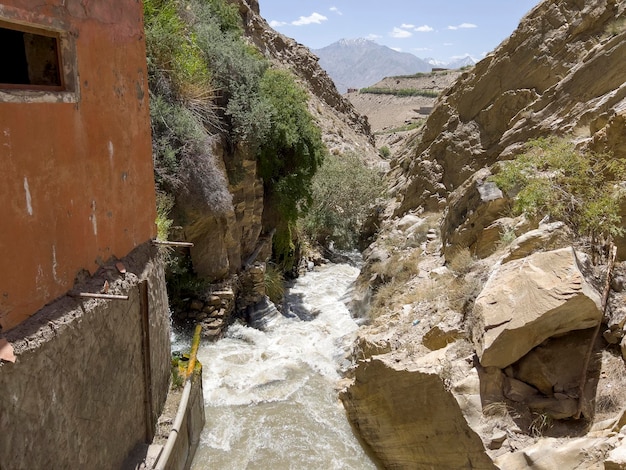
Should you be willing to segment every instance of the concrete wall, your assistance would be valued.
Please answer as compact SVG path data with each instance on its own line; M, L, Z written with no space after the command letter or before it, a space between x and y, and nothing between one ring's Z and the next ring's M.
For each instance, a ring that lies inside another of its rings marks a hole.
M172 451L164 467L167 470L185 470L190 468L197 449L200 442L200 436L205 424L205 415L201 373L194 373L191 379L191 391L188 402L186 404L185 414Z
M0 0L0 27L38 28L59 36L64 79L63 90L34 90L0 85L0 253L0 329L6 332L70 289L79 270L84 269L94 272L100 264L113 256L122 257L155 235L155 202L150 132L145 45L141 2L136 0L94 1L72 0Z
M170 368L169 317L163 270L152 245L146 243L121 261L127 271L124 275L113 265L107 265L75 287L77 291L98 292L107 280L110 293L128 295L130 300L83 300L67 297L60 298L9 332L0 335L14 345L17 363L1 363L0 371L0 468L4 470L25 469L119 469L124 459L136 445L149 439L166 397ZM140 285L143 279L148 281L148 327L150 368L147 375L145 367L143 324ZM147 376L152 381L146 388ZM148 407L145 401L151 397Z

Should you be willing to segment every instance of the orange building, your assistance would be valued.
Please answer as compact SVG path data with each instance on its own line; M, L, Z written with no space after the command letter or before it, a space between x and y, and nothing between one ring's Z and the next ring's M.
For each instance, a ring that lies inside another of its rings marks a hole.
M78 272L85 269L93 273L100 264L114 257L120 258L155 236L155 198L151 149L145 47L142 18L142 2L134 0L99 1L83 0L2 0L0 7L0 41L3 59L0 70L0 330L5 332L27 319L48 303L71 289Z

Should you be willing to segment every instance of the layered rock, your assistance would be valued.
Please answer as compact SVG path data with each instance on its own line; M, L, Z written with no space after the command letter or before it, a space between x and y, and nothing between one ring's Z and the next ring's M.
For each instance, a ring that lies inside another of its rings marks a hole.
M522 20L517 30L492 53L467 72L442 96L426 124L423 136L410 160L398 162L395 177L403 182L396 214L402 214L422 204L426 209L441 209L449 192L458 187L477 170L519 153L522 144L530 139L555 134L575 134L581 143L597 151L611 151L617 156L626 155L626 137L623 132L626 97L624 78L626 71L626 34L612 34L611 25L623 12L626 5L615 0L594 0L583 3L577 0L543 1Z
M357 368L355 381L341 396L350 420L386 468L447 469L497 469L486 453L483 442L466 420L454 394L446 388L442 375L442 369L445 362L445 349L420 358L415 364L399 364L390 355L376 356Z
M492 173L487 169L482 169L474 174L461 186L448 197L445 216L442 223L441 230L444 247L464 247L469 248L471 252L476 253L476 246L485 228L501 217L502 213L509 207L509 201L495 183L488 180ZM487 256L492 250L483 249L479 255Z
M185 169L183 183L177 191L174 218L183 223L183 238L195 244L190 250L195 272L208 280L218 280L235 273L241 269L245 259L253 252L261 240L262 230L262 217L264 205L262 180L258 177L256 157L244 149L238 147L231 156L219 140L214 138L208 155L195 155L183 163Z
M624 387L624 365L617 344L626 352L623 280L614 280L606 327L597 338L594 329L603 319L601 300L596 287L606 275L604 267L587 267L581 254L570 246L583 247L562 222L507 217L508 199L491 186L489 175L497 170L498 162L518 156L529 139L558 135L571 138L582 151L609 152L620 158L626 156L626 59L626 35L622 24L626 2L613 0L546 0L533 9L522 21L515 33L443 94L425 126L421 139L406 143L406 153L392 162L393 200L379 237L366 252L366 265L358 285L375 283L367 293L386 308L367 331L376 334L386 330L390 352L358 363L355 381L343 398L352 421L389 468L456 468L457 462L427 461L439 451L427 432L423 432L419 452L411 448L420 444L406 438L416 432L403 420L422 397L418 391L409 391L406 383L444 382L442 394L451 391L459 408L447 401L454 420L461 419L483 440L483 452L501 469L602 468L608 451L617 447L607 462L607 468L622 468L620 424L592 424L594 417L614 417L624 401L616 392ZM432 212L445 212L441 226L442 250L435 244L419 245L422 254L414 274L392 293L403 300L376 298L377 292L388 294L384 269L392 253L409 250L408 228L416 221L411 218ZM479 376L479 403L484 415L477 420L473 393L459 393L463 387L460 377L450 377L449 368L427 366L428 361L461 341L468 330L477 346L473 365L466 372L468 383L475 374ZM481 259L469 260L475 278L453 266L452 257L461 250ZM471 290L456 292L465 282L481 280L481 269L487 281L476 298ZM447 309L455 310L459 325L440 325ZM421 402L425 416L439 405L437 400ZM491 416L499 423L494 430L481 427ZM438 387L425 384L424 389L433 392ZM416 427L427 422L415 416ZM424 294L438 288L435 298ZM412 457L419 464L405 464ZM556 439L541 437L548 434L560 437ZM360 343L369 344L364 334Z
M599 294L585 279L579 268L575 252L570 247L556 251L535 254L521 260L506 263L493 273L475 303L472 330L478 356L483 367L497 367L502 369L512 364L548 338L575 330L591 328L597 325L602 319L601 299Z

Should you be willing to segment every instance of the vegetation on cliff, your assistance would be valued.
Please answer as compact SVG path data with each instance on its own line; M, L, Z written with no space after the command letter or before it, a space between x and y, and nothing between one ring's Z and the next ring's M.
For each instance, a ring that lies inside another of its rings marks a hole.
M359 89L359 93L372 94L378 94L398 96L406 97L407 96L420 96L432 98L436 98L439 94L436 90L427 90L406 88L400 89L383 88L373 87Z
M276 228L274 255L287 270L294 262L293 234L296 220L306 212L311 202L311 181L325 154L320 132L307 108L307 94L288 71L271 69L269 62L243 40L241 22L237 7L223 0L193 1L183 5L173 0L146 0L144 3L155 173L158 190L171 195L177 202L177 195L191 186L214 213L224 213L232 207L232 198L229 186L240 184L243 167L232 157L238 147L257 157L258 171L263 180L266 211L272 215L264 220L266 231ZM217 136L225 148L226 179L213 152L213 143Z
M353 153L339 157L334 155L328 156L318 172L313 179L312 189L313 193L313 203L309 212L303 220L303 228L308 238L326 247L331 243L338 249L354 249L357 245L362 226L370 212L372 202L383 195L385 190L385 182L375 170L366 167L359 157Z
M527 144L527 151L520 155L514 161L503 164L501 171L492 178L498 186L514 197L513 210L516 215L523 214L531 218L547 217L567 223L574 231L582 236L589 236L594 244L600 238L607 238L623 235L624 230L620 214L620 204L624 197L624 193L619 183L626 177L626 160L605 155L578 151L570 141L553 137L533 140Z

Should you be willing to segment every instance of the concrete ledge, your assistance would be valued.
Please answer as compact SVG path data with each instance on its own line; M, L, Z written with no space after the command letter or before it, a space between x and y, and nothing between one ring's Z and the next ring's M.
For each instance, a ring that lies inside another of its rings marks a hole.
M175 418L166 442L154 468L158 470L186 470L190 467L199 444L200 436L205 423L204 401L202 385L202 366L195 360L200 340L201 327L199 324L195 330L185 382Z

